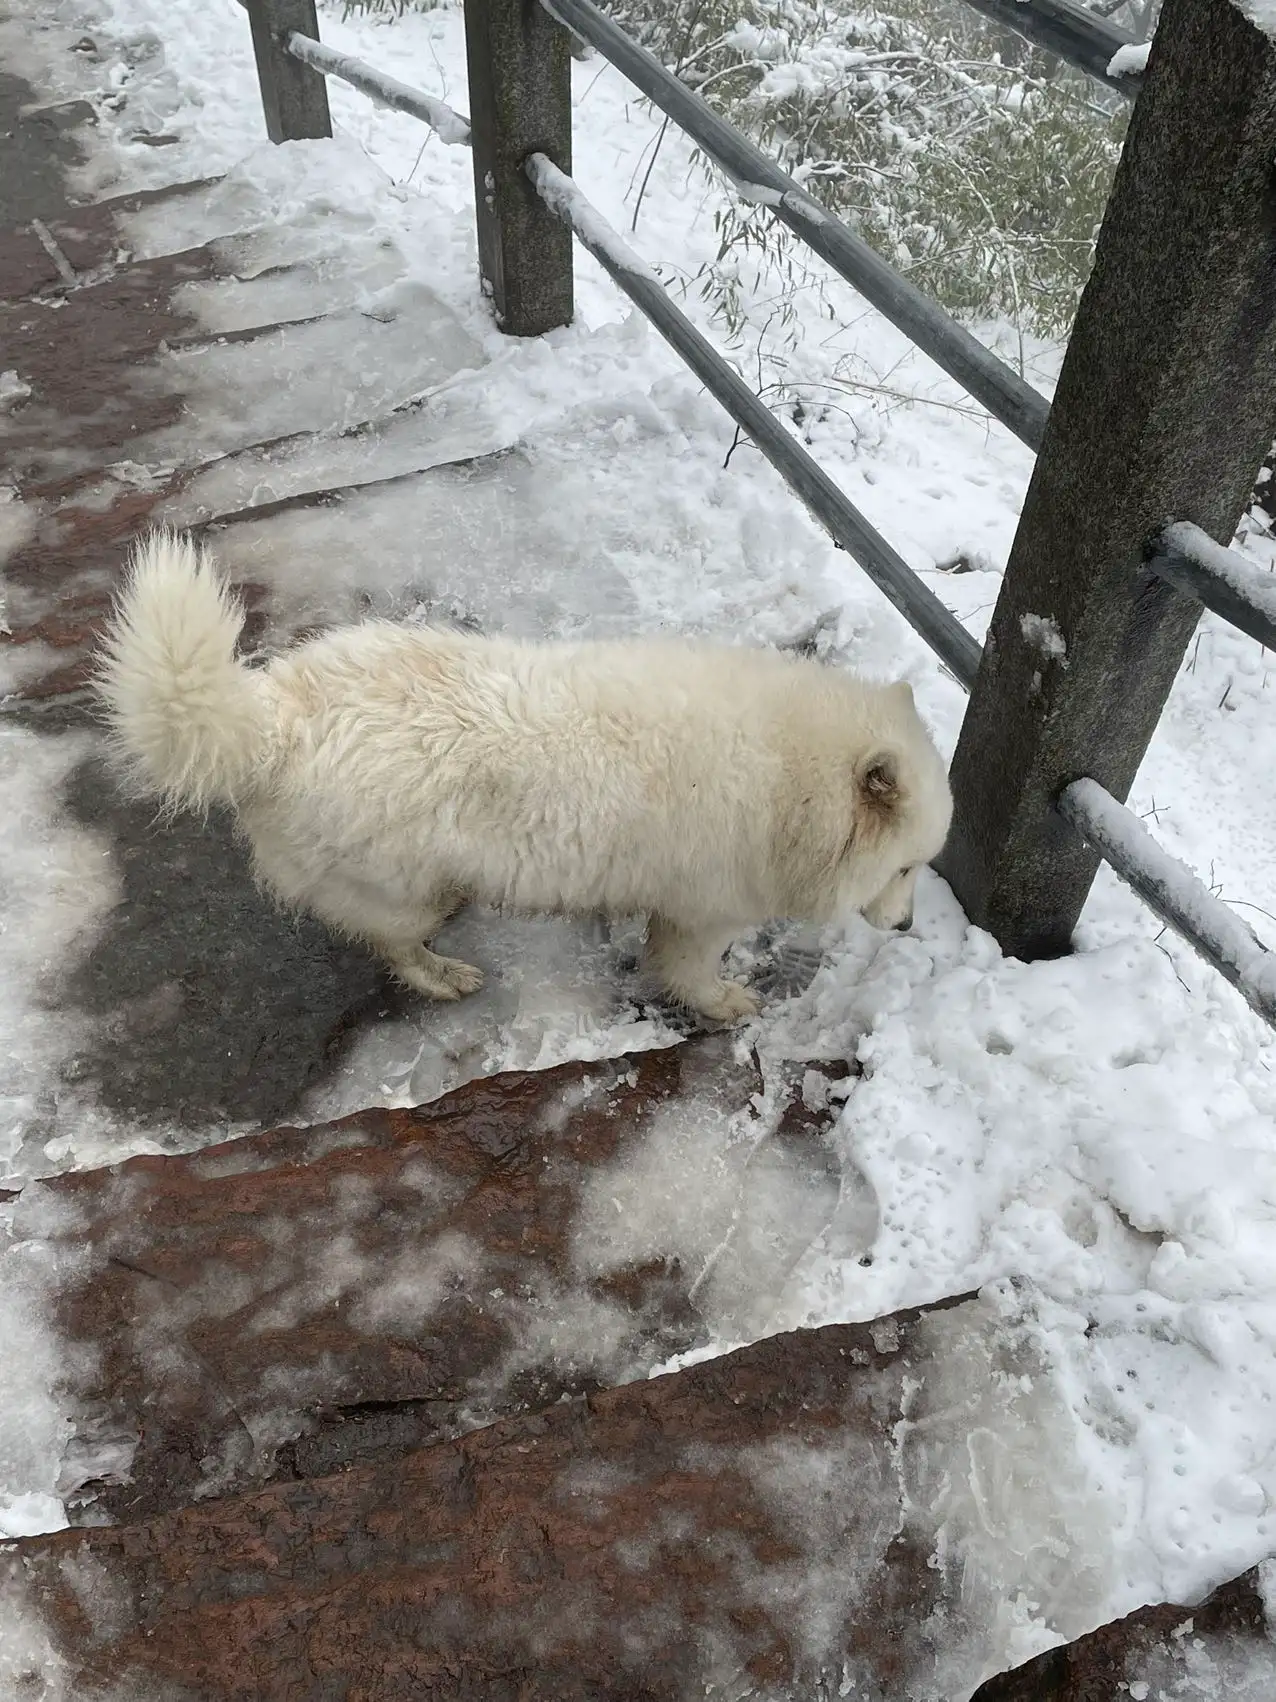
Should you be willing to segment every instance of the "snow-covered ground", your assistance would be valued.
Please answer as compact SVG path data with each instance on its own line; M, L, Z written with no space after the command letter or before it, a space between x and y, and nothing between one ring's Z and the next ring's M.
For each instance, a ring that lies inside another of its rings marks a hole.
M802 995L768 1006L758 1032L763 1056L858 1057L864 1068L837 1129L846 1178L840 1213L805 1258L773 1325L867 1318L1014 1274L1035 1285L1036 1388L990 1389L959 1487L944 1491L971 1536L971 1564L1006 1612L1007 1658L1153 1599L1188 1598L1276 1550L1276 1042L1240 999L1103 873L1070 960L1025 967L968 926L941 880L923 880L913 932L886 938L861 925L824 941L824 966ZM507 342L492 329L476 287L470 154L333 84L334 143L264 145L247 25L234 0L62 0L58 27L94 36L101 57L67 71L67 87L97 90L102 129L85 179L102 192L229 171L224 205L268 207L275 222L369 267L369 304L407 308L423 284L452 310L478 354L439 402L460 431L518 443L534 471L508 524L466 544L463 568L437 563L436 582L489 626L688 629L769 642L793 636L835 608L834 660L877 675L906 675L945 750L956 742L964 695L849 560L837 552L657 337L578 251L578 322L536 343ZM742 280L751 324L737 352L746 374L803 396L812 451L976 635L983 636L1032 461L836 279L797 296L798 341L779 342L767 286ZM98 1162L155 1145L92 1111L56 1073L74 1041L39 989L114 900L110 849L56 816L56 785L79 746L1 731L8 929L0 935L0 1160L27 1142L28 1170ZM658 1044L666 1031L612 994L615 955L560 924L463 920L476 959L499 969L488 1003L387 1025L366 1038L306 1109L319 1118L377 1100L409 1103L475 1072ZM1269 660L1259 646L1206 615L1131 799L1163 845L1189 862L1269 940L1276 940L1276 790ZM575 176L603 213L668 278L691 278L716 247L711 216L726 194L605 65L575 64ZM0 1533L58 1522L47 1367L30 1275L13 1252L0 1265L6 1320L32 1340L21 1385L0 1394ZM344 21L329 7L323 37L464 109L467 105L460 9ZM1037 1594L1023 1556L1045 1529L1055 1557ZM694 284L687 309L720 340ZM179 138L161 149L129 141L139 130ZM387 250L402 262L385 286L374 261ZM1247 546L1267 566L1276 548L1257 533ZM295 517L295 536L329 522L314 512ZM1034 380L1049 389L1052 354L1041 350ZM377 573L354 558L350 580Z

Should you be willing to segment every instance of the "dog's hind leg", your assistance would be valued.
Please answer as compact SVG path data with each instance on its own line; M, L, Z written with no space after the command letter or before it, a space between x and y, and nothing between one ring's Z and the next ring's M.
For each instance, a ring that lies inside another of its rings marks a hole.
M720 975L721 959L737 930L716 925L694 928L680 926L654 915L649 922L645 964L677 1002L695 1009L711 1020L729 1023L745 1020L758 1012L759 1000L751 990Z

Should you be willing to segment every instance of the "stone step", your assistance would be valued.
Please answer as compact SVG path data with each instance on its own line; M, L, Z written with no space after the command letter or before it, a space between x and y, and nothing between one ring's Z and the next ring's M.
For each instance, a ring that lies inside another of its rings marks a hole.
M939 1663L961 1636L958 1581L930 1564L930 1544L914 1539L899 1451L904 1416L934 1355L958 1353L980 1328L984 1307L965 1297L881 1320L781 1335L677 1373L566 1401L397 1458L171 1512L128 1526L68 1532L9 1545L5 1594L25 1646L55 1662L75 1695L129 1681L147 1696L198 1696L202 1702L267 1702L357 1695L361 1702L401 1702L408 1696L496 1702L677 1702L705 1696L768 1697L932 1695Z
M1276 1562L1272 1559L1221 1585L1196 1605L1159 1604L1141 1609L991 1679L979 1688L970 1702L1271 1702L1276 1690Z
M166 214L189 208L204 198L217 179L206 179L78 205L68 204L63 196L50 197L47 203L33 207L25 220L0 226L0 303L46 294L56 296L85 283L103 278L129 258L154 257L140 253L131 221L147 209ZM198 246L203 237L196 234L188 244L178 240L173 248Z
M372 1110L316 1128L273 1130L183 1155L147 1157L28 1185L17 1201L11 1234L24 1264L46 1271L66 1365L82 1368L63 1393L77 1429L64 1472L84 1517L138 1520L191 1499L242 1492L278 1475L308 1477L452 1436L500 1417L646 1374L657 1362L717 1335L749 1335L773 1318L792 1268L829 1221L839 1198L839 1173L825 1138L837 1111L828 1094L845 1065L774 1081L765 1102L760 1067L729 1035L702 1035L665 1049L477 1081L417 1111Z
M803 1702L814 1696L965 1698L989 1666L986 1585L948 1520L971 1464L969 1424L993 1372L1010 1426L1032 1416L1012 1374L1014 1323L994 1297L960 1296L874 1321L782 1334L667 1375L579 1395L420 1448L408 1426L384 1446L386 1407L364 1414L377 1445L334 1472L161 1512L128 1524L25 1539L0 1546L0 1601L9 1635L0 1668L14 1685L60 1682L59 1694L104 1696L124 1680L156 1702L320 1702L335 1695L384 1702L415 1696L453 1702L689 1702L707 1695ZM1268 1702L1276 1690L1269 1561L1191 1604L1149 1606L981 1683L971 1702ZM463 1168L474 1156L440 1117L435 1151ZM1008 1611L1029 1581L1009 1564L996 1588ZM498 1121L484 1144L489 1164L509 1162ZM547 1106L534 1095L513 1119L545 1122ZM294 1136L281 1132L262 1162L278 1165Z
M378 275L372 266L352 277L322 272L308 261L295 277L278 273L226 285L234 255L213 244L132 264L65 296L0 304L0 342L7 367L26 391L0 415L0 432L10 480L24 500L61 494L88 473L123 459L156 469L198 465L251 444L301 431L338 430L388 411L467 367L482 365L481 353L448 308L420 286L397 309L339 305L361 297Z
M260 508L277 536L280 501L306 504L507 448L518 427L465 386L441 404L418 403L485 358L453 314L424 287L403 284L403 256L394 244L364 242L337 259L322 244L341 241L342 231L271 220L270 198L253 186L218 180L92 206L17 234L52 267L73 268L76 283L0 303L0 346L10 378L0 412L6 483L0 489L0 558L5 570L0 625L0 693L22 706L59 704L82 694L85 659L130 542L155 519L182 525ZM361 553L356 547L342 578L350 606ZM112 244L131 237L148 251L122 261ZM250 572L244 587L251 605L262 600Z
M279 648L303 633L377 614L431 619L526 636L587 634L600 637L632 631L637 619L632 588L621 572L598 559L595 543L553 499L553 483L521 450L501 447L502 425L478 407L472 415L438 423L409 417L384 421L342 443L311 438L286 446L277 475L266 456L228 459L189 476L179 469L148 483L143 470L128 467L98 487L105 503L70 501L32 521L29 534L10 554L6 568L8 632L0 633L0 693L8 692L7 712L25 717L81 708L90 657L128 549L140 531L157 522L188 528L207 539L250 609L247 643ZM257 501L201 521L213 497L242 495L248 487ZM335 468L360 475L356 483L311 489L309 478Z

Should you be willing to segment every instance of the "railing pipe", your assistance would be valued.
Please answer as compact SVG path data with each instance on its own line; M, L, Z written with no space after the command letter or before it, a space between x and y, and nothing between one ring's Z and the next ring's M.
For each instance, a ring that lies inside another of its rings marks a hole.
M1198 600L1207 608L1261 644L1276 651L1276 573L1261 570L1235 552L1218 544L1197 526L1182 522L1171 525L1162 533L1148 563L1152 572Z
M1182 863L1158 845L1138 818L1092 779L1074 781L1063 791L1057 806L1061 814L1159 918L1176 931L1240 993L1259 1016L1276 1027L1276 954L1266 948L1244 921L1211 891Z
M439 99L400 82L353 56L342 53L295 29L285 36L284 47L294 59L316 71L349 84L370 98L375 104L408 114L427 124L449 145L470 145L470 121Z
M674 304L657 275L632 251L585 198L575 183L543 155L533 154L525 164L528 175L547 206L572 229L617 285L639 307L733 419L737 422L839 545L845 548L967 689L974 677L981 653L978 643L924 584L750 388Z
M1030 43L1051 52L1098 81L1130 98L1136 95L1142 82L1141 70L1112 70L1112 65L1122 51L1137 46L1132 37L1102 17L1069 0L965 0L968 5L992 21L1010 29Z
M1032 449L1039 448L1050 406L1045 398L810 196L772 160L622 30L590 0L541 0L551 15L593 46L695 141L748 198L765 204L853 287L994 416Z

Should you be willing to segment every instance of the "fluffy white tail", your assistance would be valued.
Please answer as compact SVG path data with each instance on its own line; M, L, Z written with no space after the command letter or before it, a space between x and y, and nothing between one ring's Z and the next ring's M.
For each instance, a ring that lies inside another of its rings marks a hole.
M235 659L245 612L214 566L189 539L158 530L135 545L111 622L106 631L94 686L105 705L116 751L140 792L161 795L170 808L205 809L211 802L235 800L259 770L263 758L267 723L262 681Z

